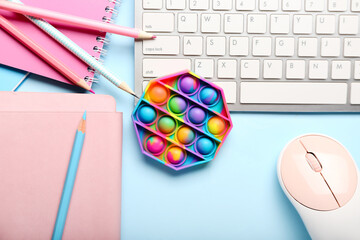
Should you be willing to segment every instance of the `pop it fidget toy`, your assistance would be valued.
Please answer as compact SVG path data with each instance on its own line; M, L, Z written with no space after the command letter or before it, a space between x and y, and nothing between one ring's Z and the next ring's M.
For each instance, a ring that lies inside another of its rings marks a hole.
M141 148L144 154L176 170L178 170L210 161L215 157L230 131L232 127L232 123L222 89L189 71L183 71L178 73L156 79L150 81L136 107L132 115L135 128Z

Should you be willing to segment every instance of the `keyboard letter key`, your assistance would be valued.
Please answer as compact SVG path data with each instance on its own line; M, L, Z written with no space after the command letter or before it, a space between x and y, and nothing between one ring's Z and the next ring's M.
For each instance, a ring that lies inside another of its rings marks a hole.
M213 78L214 74L214 60L212 59L195 59L195 72L199 75L205 78Z
M226 59L219 59L218 62L218 78L236 78L237 68L237 62L234 58L234 60Z
M184 36L184 46L183 44L184 50L184 55L202 55L203 45L203 38L199 36Z
M230 47L230 55L233 56L247 56L249 53L249 38L247 37L230 37L229 41Z
M226 38L224 37L207 37L207 55L212 56L218 56L225 55L226 43Z
M360 57L360 38L344 38L344 56L347 57Z
M248 16L247 29L248 33L265 33L266 31L267 20L267 16L264 14L249 14Z
M305 77L305 61L303 60L287 60L286 77L288 79L304 79Z
M339 18L339 34L357 34L359 31L359 16L355 15L341 15Z
M220 16L221 18L220 14L202 14L201 17L201 32L206 33L215 33L220 32L221 21Z
M309 79L327 79L328 75L328 63L327 61L317 60L313 60L309 61Z
M332 64L332 79L339 80L346 80L350 79L351 73L351 62L349 61L333 61Z
M240 72L241 78L246 79L246 78L250 79L254 79L259 78L260 62L259 60L241 60L240 63Z
M243 14L225 14L224 17L224 32L227 33L241 33L243 32L244 20Z
M178 32L183 32L192 33L197 31L197 14L195 13L179 13L178 16Z
M225 96L226 102L231 104L232 103L236 103L236 92L237 88L236 86L236 82L212 82L223 89Z

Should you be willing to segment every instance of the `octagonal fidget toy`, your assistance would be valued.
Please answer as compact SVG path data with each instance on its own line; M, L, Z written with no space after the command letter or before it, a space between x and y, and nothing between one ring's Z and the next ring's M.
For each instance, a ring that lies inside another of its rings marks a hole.
M176 170L178 170L210 161L214 159L225 139L229 133L232 127L232 123L222 89L189 71L183 71L174 74L152 80L147 86L133 113L132 117L140 145L144 154Z

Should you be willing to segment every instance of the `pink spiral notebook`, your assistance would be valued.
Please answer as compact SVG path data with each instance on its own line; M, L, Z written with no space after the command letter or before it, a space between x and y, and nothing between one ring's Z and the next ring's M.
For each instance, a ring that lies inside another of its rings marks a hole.
M12 67L30 72L63 82L73 84L55 70L0 28L0 42L1 46L0 63ZM93 72L88 71L88 66L80 60L28 20L21 15L2 10L0 10L0 14L7 18L33 40L38 43L76 72L79 76L90 79L89 84L91 84L91 79L95 76ZM111 19L111 13L107 9L115 7L113 1L105 0L21 0L24 4L78 16L100 21L108 19ZM101 39L105 37L105 32L92 31L60 24L49 22L94 57L99 58L100 54L99 49L101 50L103 46Z

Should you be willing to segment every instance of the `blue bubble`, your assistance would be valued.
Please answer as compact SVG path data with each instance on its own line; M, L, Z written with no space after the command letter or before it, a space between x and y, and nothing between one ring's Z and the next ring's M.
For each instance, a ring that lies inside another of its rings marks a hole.
M199 96L201 102L207 105L211 105L215 104L218 99L218 93L214 88L210 87L205 87L200 91Z
M198 139L196 143L196 148L199 153L203 155L207 155L214 151L215 145L215 143L210 139L206 137L202 137Z
M155 109L154 108L150 106L144 105L143 107L142 105L138 111L138 117L141 122L145 124L149 124L153 122L156 118L157 114Z

